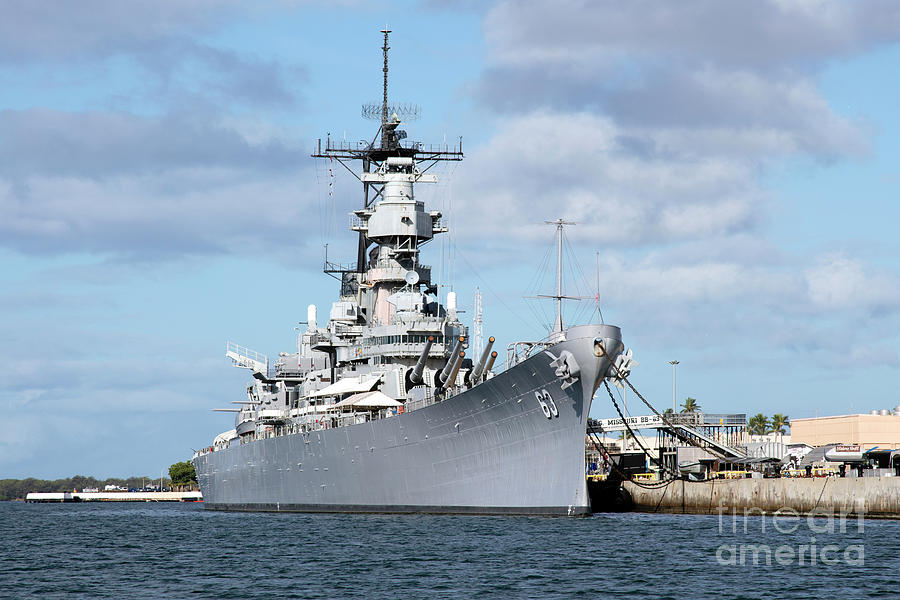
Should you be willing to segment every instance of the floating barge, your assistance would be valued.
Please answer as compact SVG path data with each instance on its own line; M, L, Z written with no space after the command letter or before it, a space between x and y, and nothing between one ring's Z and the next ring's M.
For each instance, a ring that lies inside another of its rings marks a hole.
M54 503L77 502L203 502L201 491L189 491L187 492L36 492L28 493L25 500L30 503Z

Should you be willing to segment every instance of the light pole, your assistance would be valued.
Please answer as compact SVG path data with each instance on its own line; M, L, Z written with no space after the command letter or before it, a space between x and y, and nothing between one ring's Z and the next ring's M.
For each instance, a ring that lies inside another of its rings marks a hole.
M681 363L677 360L673 360L668 362L673 366L673 405L672 412L673 410L673 415L677 412L676 407L676 366Z

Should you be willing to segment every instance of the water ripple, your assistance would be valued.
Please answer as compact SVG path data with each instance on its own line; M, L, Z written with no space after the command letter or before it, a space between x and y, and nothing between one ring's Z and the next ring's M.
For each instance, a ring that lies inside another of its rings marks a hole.
M797 520L797 530L782 534L769 519L687 515L614 514L581 519L509 517L266 514L206 512L196 504L35 504L0 502L0 598L208 598L212 599L327 598L594 598L614 595L640 599L780 599L824 596L845 599L898 597L900 564L900 521L848 522L844 532L821 521ZM776 560L778 549L795 555L790 561ZM809 550L814 544L816 561L812 563ZM797 556L806 545L805 560Z

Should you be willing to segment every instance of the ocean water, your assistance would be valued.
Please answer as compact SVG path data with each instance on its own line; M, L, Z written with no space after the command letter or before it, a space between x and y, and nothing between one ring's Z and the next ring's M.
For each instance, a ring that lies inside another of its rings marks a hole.
M760 517L641 514L601 514L588 518L545 518L408 515L328 515L205 512L200 504L139 503L35 504L0 502L0 598L268 598L599 598L614 597L666 599L785 598L900 598L900 522L832 518L774 520Z

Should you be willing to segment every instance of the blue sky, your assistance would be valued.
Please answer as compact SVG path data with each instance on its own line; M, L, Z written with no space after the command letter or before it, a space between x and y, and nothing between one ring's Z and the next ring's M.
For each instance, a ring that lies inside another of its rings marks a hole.
M605 321L620 325L639 363L633 382L655 405L668 407L672 396L670 359L679 359L677 398L692 396L709 412L785 413L793 417L855 412L900 405L900 257L898 191L900 9L890 2L554 2L436 3L197 2L12 2L0 8L0 318L0 399L9 417L0 444L0 477L156 474L230 426L229 416L209 412L241 397L246 375L223 358L226 339L271 355L295 346L295 327L311 301L325 314L337 288L319 269L327 242L331 258L351 262L355 246L346 215L359 203L358 185L338 169L331 198L327 166L308 157L317 137L371 138L374 124L360 118L360 105L380 97L382 27L391 26L390 98L422 105L422 119L407 125L411 138L434 144L463 137L467 160L441 171L441 183L419 193L449 217L452 232L425 248L425 259L458 294L470 320L475 286L484 293L485 331L501 345L542 336L552 321L552 307L531 305L522 297L552 290L552 275L535 275L552 248L554 231L542 222L560 217L578 222L567 234L570 292L593 295L599 267ZM566 308L569 323L596 316L591 301ZM609 404L598 397L592 415L613 416Z

